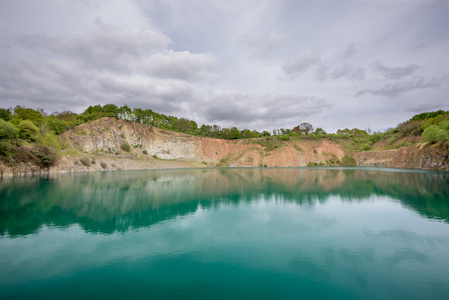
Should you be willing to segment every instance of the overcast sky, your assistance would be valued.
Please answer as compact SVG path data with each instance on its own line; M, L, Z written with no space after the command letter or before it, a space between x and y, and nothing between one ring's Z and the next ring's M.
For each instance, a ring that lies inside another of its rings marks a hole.
M0 107L12 107L19 105L44 109L48 112L68 110L80 113L90 105L111 103L151 109L157 112L192 119L198 123L270 131L275 128L291 128L305 121L332 133L341 127L380 130L393 127L417 113L449 108L449 0L157 0L0 0Z

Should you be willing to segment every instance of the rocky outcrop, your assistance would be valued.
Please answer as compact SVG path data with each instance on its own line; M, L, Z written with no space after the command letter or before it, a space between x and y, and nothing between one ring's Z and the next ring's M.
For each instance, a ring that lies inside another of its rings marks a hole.
M88 124L84 124L66 132L62 136L70 146L80 151L91 154L105 154L128 155L128 159L141 159L146 160L150 158L165 160L172 160L202 163L207 166L256 167L260 166L275 167L298 167L305 166L310 162L319 163L334 158L340 159L346 154L339 145L326 141L290 141L284 142L271 140L265 143L255 140L239 140L233 141L193 136L180 133L166 131L145 125L112 118L104 118ZM121 148L123 144L130 144L129 153ZM275 146L269 143L277 143Z
M303 167L311 163L336 165L347 154L340 145L327 140L301 139L292 138L288 142L277 139L268 139L226 140L192 136L180 133L166 131L145 125L112 118L103 118L87 124L83 124L62 134L60 140L66 150L62 151L62 156L57 163L49 168L42 169L30 164L24 164L9 166L0 163L0 176L20 176L32 174L97 171L151 169L211 167L219 166L228 167ZM358 166L419 169L449 171L449 151L440 147L425 145L413 145L408 147L392 150L357 152L352 154Z
M427 145L420 145L418 144L405 147L399 149L389 150L358 152L352 155L356 161L358 166L368 166L394 168L421 169L426 170L449 171L449 153L448 149L443 149L439 147L434 147Z

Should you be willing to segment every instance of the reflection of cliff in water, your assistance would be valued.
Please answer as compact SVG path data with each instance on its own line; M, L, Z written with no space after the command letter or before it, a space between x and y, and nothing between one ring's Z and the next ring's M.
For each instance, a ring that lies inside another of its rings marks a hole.
M196 211L198 205L208 208L220 203L232 204L241 201L253 201L261 198L276 199L310 206L317 202L325 202L331 194L339 196L345 201L362 201L373 195L388 196L399 200L405 205L428 217L449 220L449 175L442 173L405 172L382 172L364 169L199 169L194 170L178 170L114 172L68 175L51 178L19 179L0 183L0 234L8 233L13 236L30 234L37 231L42 225L55 226L67 226L78 223L88 232L109 233L147 226Z

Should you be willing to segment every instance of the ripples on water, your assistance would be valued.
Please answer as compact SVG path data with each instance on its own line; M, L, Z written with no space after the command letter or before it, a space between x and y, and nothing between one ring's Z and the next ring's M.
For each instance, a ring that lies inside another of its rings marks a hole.
M231 299L309 299L326 298L339 299L441 299L449 296L449 174L441 173L364 169L196 169L182 170L111 172L2 180L0 187L0 298L74 298Z

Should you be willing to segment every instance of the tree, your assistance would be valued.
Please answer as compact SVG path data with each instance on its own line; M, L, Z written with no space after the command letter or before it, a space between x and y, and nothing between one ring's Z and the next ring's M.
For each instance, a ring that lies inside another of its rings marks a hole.
M38 138L39 134L39 130L34 123L29 120L24 120L19 123L18 127L20 131L19 132L19 137L26 140L34 141Z
M298 125L296 126L292 129L292 131L293 133L302 135L303 134L303 130L301 129L299 125Z
M210 136L211 131L212 127L209 125L207 125L203 124L199 129L199 134L203 136Z
M305 135L307 135L313 131L313 127L310 123L304 122L305 123L301 123L299 126L303 131Z
M324 129L320 128L317 128L314 133L318 135L318 134L323 135L327 134Z
M271 136L270 132L266 131L263 131L262 134L262 136Z
M440 129L437 125L432 125L427 128L424 131L422 135L422 137L425 142L434 143L438 141L438 135L440 134L440 136L439 137L442 138L444 134L441 134L440 133L440 131L444 131L444 129Z
M112 104L106 104L105 106L104 104L102 111L103 109L103 116L108 117L112 117L117 118L118 116L119 109L116 105Z
M14 108L14 112L13 115L15 119L20 120L28 120L32 122L36 125L38 126L44 123L44 121L45 121L43 116L39 111L31 109L32 108L26 108L19 105L18 105Z
M230 130L230 139L240 139L241 135L240 131L236 127L232 127Z
M2 119L6 121L7 121L11 120L12 116L11 115L11 109L0 108L0 119Z
M186 118L176 119L175 123L176 129L177 127L179 131L185 133L189 133L192 129L192 125L189 120L185 119Z
M2 119L0 119L0 140L4 139L6 140L16 138L19 131L19 129L11 123L6 121Z
M192 120L190 122L191 128L190 133L193 134L197 134L198 128L198 126L196 122Z

